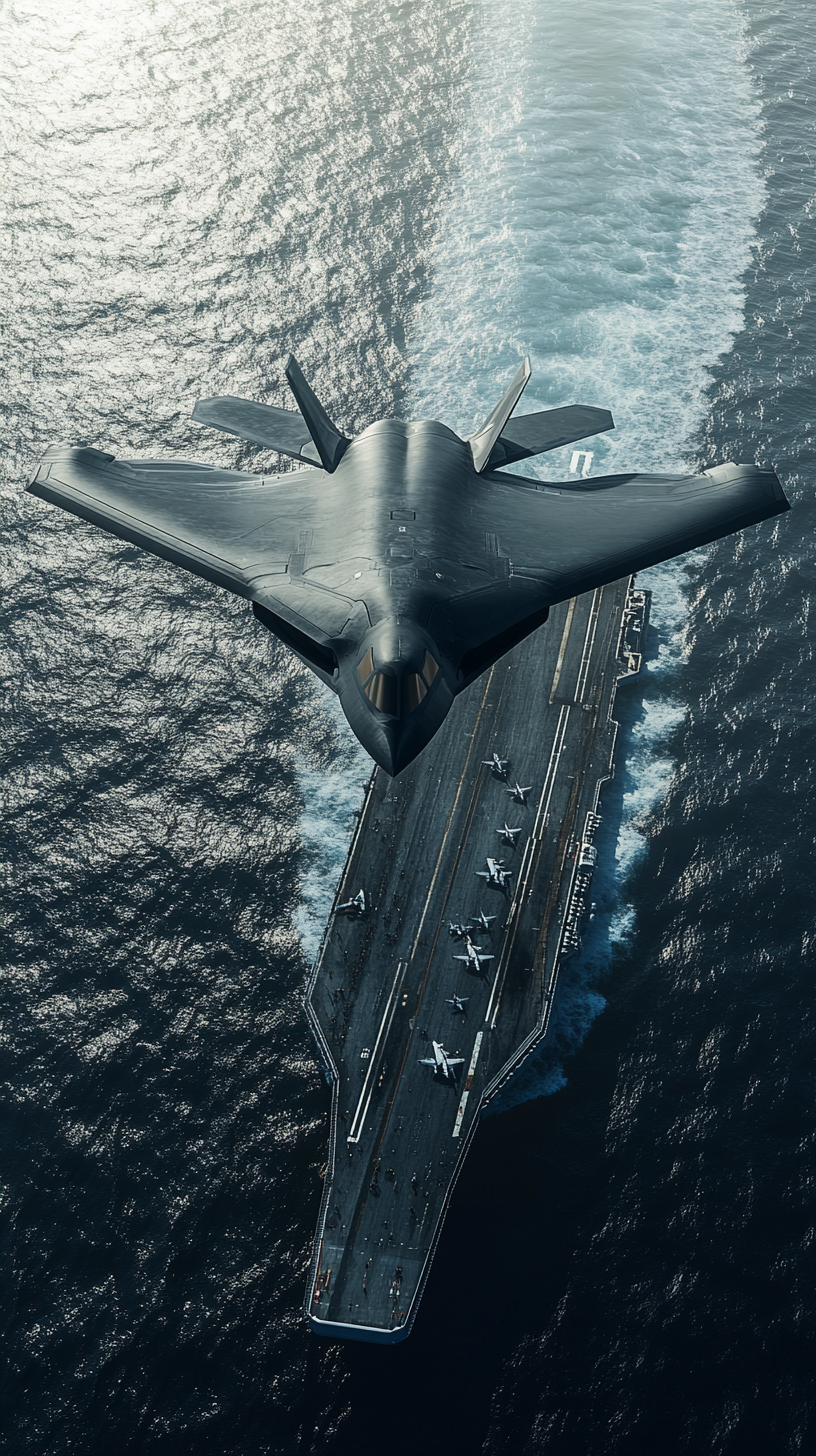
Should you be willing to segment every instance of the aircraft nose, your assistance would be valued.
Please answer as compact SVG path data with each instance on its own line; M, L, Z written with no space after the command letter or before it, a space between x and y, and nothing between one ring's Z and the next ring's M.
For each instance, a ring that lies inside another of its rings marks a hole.
M362 642L344 672L340 695L344 711L351 727L370 755L390 777L395 777L408 767L429 743L443 722L453 702L453 696L434 644L409 624L385 623Z
M385 753L380 761L382 766L391 777L395 777L413 761L427 744L428 737L417 732L418 724L406 725L397 722L382 725Z

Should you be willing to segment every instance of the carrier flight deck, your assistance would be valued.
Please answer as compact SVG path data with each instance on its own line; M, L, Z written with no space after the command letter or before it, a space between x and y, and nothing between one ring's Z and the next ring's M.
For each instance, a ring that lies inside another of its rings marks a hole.
M611 775L616 729L612 714L617 683L639 672L648 601L630 577L554 607L548 623L514 649L458 699L432 744L396 780L375 769L307 994L307 1009L333 1089L330 1146L306 1302L312 1329L336 1337L394 1343L409 1334L452 1189L483 1106L546 1031L561 960L578 948L581 918L588 908L601 784Z

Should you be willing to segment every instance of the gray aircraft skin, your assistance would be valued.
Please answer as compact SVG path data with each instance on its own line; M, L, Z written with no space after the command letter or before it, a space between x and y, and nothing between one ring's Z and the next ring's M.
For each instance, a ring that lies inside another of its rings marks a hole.
M192 418L304 462L303 469L271 477L174 460L120 460L95 448L49 447L28 487L29 491L250 601L257 618L337 693L350 726L370 756L394 776L418 755L439 729L457 695L545 620L552 605L783 512L790 508L774 471L750 465L723 464L698 475L671 476L631 473L549 484L498 468L615 427L608 410L576 405L510 418L531 373L528 359L478 434L466 440L438 421L379 420L350 441L334 426L291 355L285 372L299 409L293 412L229 397L198 401Z

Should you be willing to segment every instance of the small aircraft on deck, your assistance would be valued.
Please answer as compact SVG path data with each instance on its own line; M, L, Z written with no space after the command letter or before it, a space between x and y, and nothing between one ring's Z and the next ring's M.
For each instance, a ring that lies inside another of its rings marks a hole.
M515 848L516 840L522 831L520 827L516 828L512 828L505 822L503 828L496 830L503 842Z
M456 940L466 939L468 936L468 926L457 922L449 922L449 935Z
M467 997L463 998L454 993L451 998L446 998L446 1004L450 1005L455 1013L460 1012L466 1014L465 1009L466 1003L471 998Z
M490 767L495 776L502 778L506 778L509 760L502 759L494 750L490 760L482 761L482 766Z
M513 789L508 786L506 791L514 802L526 805L528 796L531 790L532 786L522 787L517 780Z
M485 879L488 885L506 892L508 882L512 877L511 873L504 868L504 861L487 857L487 870L474 872L480 877Z
M338 904L336 908L336 914L355 915L364 915L367 908L365 894L362 888L355 897L348 901Z
M454 958L466 963L480 973L482 967L482 963L494 959L493 954L486 954L481 951L479 947L474 944L468 935L465 948L465 954L455 956Z
M455 1069L464 1064L464 1058L458 1057L451 1057L445 1050L442 1044L436 1041L432 1041L433 1056L428 1058L420 1059L420 1064L430 1066L434 1069L435 1074L451 1084L455 1083L457 1075Z
M470 917L470 921L471 927L478 927L483 933L489 933L490 925L497 917L495 915L487 916L482 910L477 914Z

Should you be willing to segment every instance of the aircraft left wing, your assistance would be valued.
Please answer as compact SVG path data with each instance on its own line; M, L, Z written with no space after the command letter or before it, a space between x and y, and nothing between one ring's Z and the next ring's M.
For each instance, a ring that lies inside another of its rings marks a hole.
M300 532L318 507L323 471L311 469L270 478L180 461L125 461L95 449L52 446L46 451L28 488L31 493L59 506L115 535L251 601L257 616L331 685L335 664L330 644L357 607L338 593L308 587L298 581Z

